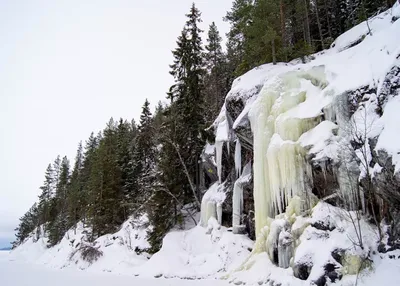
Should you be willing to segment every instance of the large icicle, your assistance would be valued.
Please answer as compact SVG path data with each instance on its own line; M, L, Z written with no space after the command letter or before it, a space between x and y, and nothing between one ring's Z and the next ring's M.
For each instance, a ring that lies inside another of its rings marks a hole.
M241 175L236 181L234 185L232 200L232 222L233 232L236 234L241 232L244 227L241 220L243 211L243 186L250 181L251 177L251 163L248 163L244 168L243 172Z
M306 152L298 141L301 135L316 126L321 121L321 110L333 101L331 97L323 94L322 90L327 86L323 67L317 67L306 72L302 71L290 72L269 80L264 86L259 96L252 106L249 116L254 137L254 194L256 233L258 237L262 228L268 224L268 217L274 218L278 214L284 212L287 205L292 197L298 196L306 203L308 188L312 179L310 166L305 159Z
M216 157L217 169L219 184L223 183L222 182L222 155L224 142L222 141L218 141L215 143L216 149Z
M216 157L219 182L221 185L222 181L222 162L223 148L224 142L227 142L228 154L230 151L229 143L230 137L230 127L227 115L225 105L222 109L220 114L217 120L216 119L217 125L215 142L216 150Z
M241 144L239 138L236 139L235 156L235 167L237 178L241 175L242 160L241 153Z
M240 228L241 223L241 219L243 208L243 190L242 183L238 180L237 180L234 185L232 203L232 225L234 233L237 233L236 229Z

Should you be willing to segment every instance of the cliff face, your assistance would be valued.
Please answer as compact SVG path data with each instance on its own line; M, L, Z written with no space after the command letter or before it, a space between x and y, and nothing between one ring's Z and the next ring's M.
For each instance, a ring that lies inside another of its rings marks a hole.
M379 226L376 230L376 238L368 248L372 251L377 245L382 253L398 248L400 229L400 78L400 8L397 3L393 8L353 28L338 38L329 49L309 57L306 63L295 61L285 64L269 64L261 66L236 79L221 111L213 126L216 136L215 163L222 191L227 194L224 202L218 202L219 211L214 212L219 222L232 226L235 233L247 232L257 238L257 252L266 252L273 263L283 268L292 267L297 278L307 280L314 267L299 262L298 239L307 227L301 228L300 234L292 230L300 217L306 217L318 201L322 200L346 213L351 213L358 222L362 217ZM247 177L245 187L241 188L243 180L242 168L246 165L252 166L251 178ZM314 228L329 234L332 229L316 224ZM204 205L215 204L206 197L203 201ZM362 250L359 258L367 259L368 255ZM328 271L315 279L329 276ZM322 267L330 268L326 262ZM333 250L328 256L335 256ZM341 269L348 266L341 264Z

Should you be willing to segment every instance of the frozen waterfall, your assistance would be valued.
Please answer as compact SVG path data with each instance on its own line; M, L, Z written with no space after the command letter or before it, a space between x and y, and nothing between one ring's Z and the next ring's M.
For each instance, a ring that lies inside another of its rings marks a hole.
M268 217L273 218L284 211L291 198L298 196L302 199L303 205L307 203L307 196L312 182L311 167L305 158L306 152L299 141L301 135L318 125L321 120L322 109L332 101L330 93L324 91L327 84L323 67L317 67L306 71L294 71L272 78L265 84L258 97L250 109L249 116L254 137L254 193L256 233L257 237L262 228L267 225Z

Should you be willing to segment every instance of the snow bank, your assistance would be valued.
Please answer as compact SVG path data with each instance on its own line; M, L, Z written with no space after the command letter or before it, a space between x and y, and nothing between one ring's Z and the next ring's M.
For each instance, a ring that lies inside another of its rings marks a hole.
M69 230L60 243L52 248L47 248L47 239L43 236L36 240L34 234L21 245L10 253L9 258L16 261L22 261L37 264L42 264L54 269L66 268L84 270L95 272L111 272L117 274L124 274L152 278L157 277L190 279L215 278L220 276L239 267L250 254L254 243L244 235L236 235L219 225L214 218L209 220L209 229L197 226L189 230L179 231L173 231L167 234L163 241L163 245L160 251L151 257L145 253L137 254L150 246L147 241L147 219L144 215L138 220L131 219L124 223L122 227L118 232L100 237L93 244L102 254L97 261L90 263L82 259L80 249L82 245L88 244L85 232L88 230L80 222L75 229Z
M134 271L135 273L147 277L157 277L162 276L168 278L178 277L188 279L195 279L211 277L220 277L227 272L232 271L240 266L249 255L254 243L244 235L235 235L231 232L228 232L226 228L213 224L212 229L206 229L199 226L187 231L171 232L164 239L162 249L157 253L146 263Z
M35 235L31 235L24 243L11 252L10 257L15 260L22 261L28 261L34 263L47 265L53 268L77 268L82 270L86 269L120 273L131 272L133 266L140 265L148 260L147 254L138 255L137 253L146 249L150 246L147 241L147 228L146 226L148 221L146 216L143 216L138 219L130 219L124 223L119 231L113 234L108 234L98 238L93 244L89 243L86 235L89 229L84 226L83 223L78 223L76 228L70 229L65 235L59 244L51 248L47 248L48 242L46 237L40 236L39 239L35 239ZM85 261L82 257L81 247L86 245L92 245L103 254L94 264Z

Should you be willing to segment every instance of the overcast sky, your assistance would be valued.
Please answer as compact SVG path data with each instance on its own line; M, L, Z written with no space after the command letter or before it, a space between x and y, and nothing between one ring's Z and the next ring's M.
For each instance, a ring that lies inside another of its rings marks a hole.
M35 201L44 178L44 172L48 164L59 154L74 158L78 141L87 139L92 131L96 132L102 129L110 117L127 119L138 118L145 98L149 99L153 107L160 100L165 100L165 93L173 81L168 72L172 61L171 50L175 48L175 42L186 20L184 15L189 11L192 0L28 0L0 0L0 193L0 247L14 239L13 229L17 226L18 220ZM195 1L202 14L204 31L212 21L216 22L223 36L230 27L221 19L231 7L232 0Z

